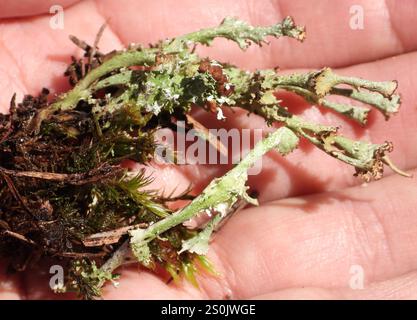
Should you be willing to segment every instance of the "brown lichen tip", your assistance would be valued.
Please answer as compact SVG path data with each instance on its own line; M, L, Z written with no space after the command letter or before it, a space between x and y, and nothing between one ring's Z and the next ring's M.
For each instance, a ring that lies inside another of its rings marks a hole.
M365 182L369 182L372 180L378 180L382 178L384 170L384 165L388 166L396 173L402 176L407 177L411 177L413 176L403 171L396 166L390 159L386 154L393 151L393 146L392 142L387 141L383 144L379 145L379 147L375 149L374 153L373 158L369 165L366 169L362 168L356 168L355 176L361 177Z
M377 148L376 148L374 152L372 160L366 169L360 168L356 168L356 172L355 176L361 177L365 182L369 182L372 180L378 180L383 177L384 167L384 163L382 160L386 153L392 152L393 146L391 142L386 142Z
M287 16L283 21L282 23L283 27L287 29L287 31L282 33L283 34L291 37L301 42L305 41L306 35L306 27L304 26L297 26L292 16Z

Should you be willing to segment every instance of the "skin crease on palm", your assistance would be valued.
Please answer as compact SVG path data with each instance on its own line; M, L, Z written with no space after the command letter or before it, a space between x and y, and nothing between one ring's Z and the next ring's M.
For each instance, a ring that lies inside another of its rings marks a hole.
M417 176L417 96L415 74L417 70L417 40L410 28L417 24L417 3L412 0L396 1L370 0L312 1L244 0L239 1L197 0L161 1L132 0L68 1L2 0L0 6L0 112L7 112L10 98L15 91L20 100L24 93L36 94L44 85L57 93L67 90L68 86L62 74L71 55L81 54L68 39L68 34L72 34L91 43L100 25L107 21L108 26L100 43L100 49L105 52L122 47L131 42L148 43L204 27L216 25L226 16L237 16L256 25L272 24L287 15L293 16L297 23L307 26L307 40L302 44L286 39L272 40L270 46L251 48L244 53L227 41L215 41L214 48L198 48L202 54L250 69L280 66L283 72L329 66L343 74L359 76L374 80L398 80L403 104L400 112L387 122L376 112L371 113L368 128L362 128L334 114L309 105L298 98L288 95L283 97L285 105L292 111L317 122L339 124L342 132L357 139L370 139L374 142L393 141L395 149L391 157L402 168ZM179 285L167 284L155 275L135 267L124 268L118 289L108 286L104 289L104 299L158 299L249 298L283 299L288 298L347 298L352 299L417 298L417 179L395 176L387 169L385 178L364 187L359 179L352 177L353 169L329 157L303 142L301 148L284 159L272 152L264 156L262 173L249 178L249 185L260 193L261 206L243 210L233 217L216 236L211 246L209 256L222 276L217 278L205 276L200 278L200 291L186 283ZM0 283L0 299L50 299L55 297L48 288L49 275L47 266L28 270L22 274L5 275L5 262L1 264ZM208 166L160 167L154 166L150 172L156 177L155 184L166 189L186 188L191 181L199 192L211 179L224 173L228 167ZM243 128L265 128L263 120L243 113L226 113L227 121L220 124L205 113L196 111L194 116L208 127ZM49 6L59 2L65 7L65 27L62 31L49 28ZM359 3L364 9L364 30L349 29L349 7ZM350 289L352 265L363 268L365 284L362 290Z

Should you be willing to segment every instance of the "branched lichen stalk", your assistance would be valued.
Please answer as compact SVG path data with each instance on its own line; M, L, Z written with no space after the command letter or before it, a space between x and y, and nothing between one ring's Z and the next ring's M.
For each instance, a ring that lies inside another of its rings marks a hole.
M248 188L245 184L247 179L247 172L256 161L258 159L267 152L273 149L277 149L283 154L287 154L296 147L298 140L289 129L284 127L279 129L257 144L241 162L221 178L213 180L198 197L193 200L190 204L180 211L150 226L146 229L138 229L130 231L131 239L131 247L136 257L142 264L147 265L150 263L150 251L148 246L149 242L168 230L189 220L206 210L223 211L227 210L233 206L239 199L244 199L249 203L257 205L257 200L250 197L247 193Z

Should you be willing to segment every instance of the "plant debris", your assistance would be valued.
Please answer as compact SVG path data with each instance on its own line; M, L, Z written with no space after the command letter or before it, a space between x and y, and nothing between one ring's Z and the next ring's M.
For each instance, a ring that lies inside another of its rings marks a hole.
M160 41L148 47L133 45L124 50L102 54L96 46L104 28L100 29L95 43L91 46L71 35L71 40L86 52L81 59L73 58L66 72L73 89L51 100L47 89L43 89L38 97L26 95L18 105L13 96L9 114L0 116L0 254L11 259L11 267L20 271L44 257L56 257L66 268L66 281L60 292L75 291L83 298L99 298L104 282L116 280L115 270L122 264L136 262L151 270L164 269L177 281L181 275L197 286L195 273L203 268L215 274L214 269L205 257L212 234L229 216L245 203L257 205L257 200L247 194L247 171L265 152L274 149L284 156L297 148L300 139L305 139L329 155L354 167L357 175L368 181L381 178L384 165L388 165L398 173L408 175L395 167L386 155L393 148L390 142L378 144L350 139L339 134L338 128L310 122L292 114L280 104L274 93L279 89L296 93L310 102L321 105L365 125L370 109L364 103L380 111L387 119L399 110L400 98L395 92L397 85L396 81L377 82L337 75L330 68L299 74L281 75L274 70L244 71L230 64L199 57L193 49L196 44L210 45L214 38L221 37L234 41L244 50L252 43L260 45L269 35L276 38L284 36L301 41L305 38L304 28L295 25L291 17L287 17L282 22L266 27L255 27L235 18L227 18L217 27L205 29L172 39ZM188 192L172 199L163 197L158 190L150 191L145 188L153 180L142 171L133 174L121 164L127 159L146 165L153 159L157 145L154 132L162 128L172 129L177 121L183 121L223 153L227 152L204 126L188 114L192 107L199 107L224 119L222 108L241 108L263 117L268 124L281 123L281 127L263 140L237 165L223 177L213 180L201 194L194 198ZM206 224L191 231L183 223L205 211L212 218ZM179 212L170 211L167 201L179 199L193 200ZM358 101L360 106L332 102L328 97L336 95Z

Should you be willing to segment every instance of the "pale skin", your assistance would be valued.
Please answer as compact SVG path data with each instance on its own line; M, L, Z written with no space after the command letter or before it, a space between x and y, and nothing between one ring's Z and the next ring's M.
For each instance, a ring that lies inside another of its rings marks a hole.
M222 276L216 277L203 276L199 278L201 288L197 289L186 283L168 285L156 275L136 267L124 268L118 289L108 286L103 291L104 299L140 299L263 298L270 299L293 298L344 299L417 298L417 179L395 176L388 169L384 179L362 187L360 179L352 177L353 170L303 142L300 149L284 159L274 152L264 156L262 173L249 178L249 185L259 192L261 205L243 210L234 216L216 236L210 248L209 256ZM105 52L135 42L144 44L219 23L223 17L233 15L258 25L274 23L286 15L292 15L297 23L307 26L307 40L302 44L286 39L273 40L270 47L252 48L242 54L234 44L216 41L217 47L199 51L222 61L229 61L249 69L279 66L286 72L296 69L320 68L325 65L334 68L341 74L360 76L374 80L398 80L403 103L401 111L388 122L374 111L366 129L329 112L321 113L317 107L311 111L303 100L285 94L284 102L292 111L317 122L340 124L344 133L358 139L370 139L374 142L393 141L395 149L391 157L403 169L417 176L417 110L416 104L417 40L409 29L417 23L417 8L412 1L314 1L314 8L309 1L187 1L149 1L61 1L65 11L64 30L54 30L49 27L49 7L57 1L24 1L1 1L0 7L0 59L0 112L7 112L10 98L15 91L20 99L25 92L35 94L45 85L55 92L67 91L68 85L62 75L71 54L81 54L66 37L71 33L91 43L100 25L107 20L109 25L99 46ZM3 262L0 277L0 299L34 299L54 297L48 286L49 276L47 266L12 276L5 274ZM153 167L158 186L168 189L187 187L191 181L199 192L214 176L219 176L228 169L224 166ZM203 112L196 112L193 116L208 127L264 128L263 120L243 113L225 112L227 122L219 123ZM349 9L352 4L362 4L365 13L363 30L352 30L349 26L351 15ZM353 290L349 284L363 274L364 289Z

